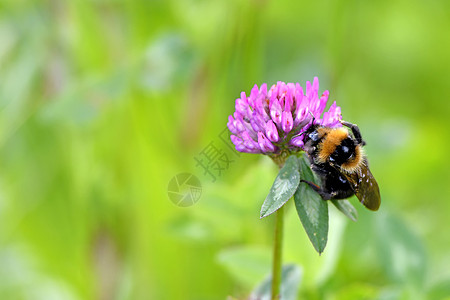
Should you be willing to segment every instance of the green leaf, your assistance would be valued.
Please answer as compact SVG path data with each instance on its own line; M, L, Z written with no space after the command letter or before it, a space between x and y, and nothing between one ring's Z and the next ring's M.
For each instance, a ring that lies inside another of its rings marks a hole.
M302 272L301 268L295 265L291 264L283 266L281 275L282 277L280 292L280 299L287 300L296 300L301 279ZM272 277L270 274L252 293L249 299L267 300L271 300L271 291Z
M442 280L438 283L432 286L429 290L428 295L428 299L450 299L450 278L447 278Z
M423 288L425 281L426 266L427 264L425 250L423 243L409 227L397 217L391 214L383 213L385 214L377 214L376 235L378 242L378 253L382 261L382 265L389 276L393 280L400 283L408 283L412 284L420 289Z
M340 211L351 220L356 222L358 217L357 211L354 207L349 201L344 199L345 200L331 200L331 201L339 211Z
M298 160L296 156L292 155L286 160L285 164L281 169L274 182L271 188L269 193L264 202L261 209L260 217L263 218L273 213L286 203L294 194L300 182L300 178Z
M327 202L322 199L320 195L311 188L308 184L301 182L297 190L294 195L294 199L297 212L308 236L314 247L319 254L323 252L327 242L328 228L328 209ZM301 179L316 183L316 181L306 157L299 158L300 166Z
M253 287L264 278L265 274L271 270L271 249L269 248L258 246L240 246L225 249L220 252L217 257L218 261L236 281L248 288L252 288Z

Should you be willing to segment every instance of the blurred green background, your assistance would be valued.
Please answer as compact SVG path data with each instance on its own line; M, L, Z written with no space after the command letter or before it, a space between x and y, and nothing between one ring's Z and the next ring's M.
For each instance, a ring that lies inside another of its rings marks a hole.
M242 90L249 93L255 83L283 81L304 83L319 75L321 90L327 89L342 108L344 119L359 124L366 142L372 170L381 188L382 208L376 214L365 209L354 197L351 201L359 211L359 222L350 222L330 205L330 228L328 245L321 257L314 251L297 217L293 203L288 202L283 256L286 263L295 263L303 269L298 299L450 299L450 176L448 158L449 141L450 27L450 1L225 1L178 0L168 1L1 1L0 10L0 299L224 299L229 296L243 299L270 272L273 216L259 221L259 209L278 171L268 157L247 154L232 157L234 162L214 181L194 161L211 142L225 147L219 138ZM194 174L202 181L202 196L192 207L178 207L169 200L166 188L171 178L182 171Z

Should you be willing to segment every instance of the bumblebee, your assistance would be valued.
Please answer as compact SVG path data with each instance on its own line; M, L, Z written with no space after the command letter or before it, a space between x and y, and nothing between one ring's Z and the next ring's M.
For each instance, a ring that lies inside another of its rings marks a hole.
M362 147L366 144L362 137L359 129L357 125L348 122L340 121L343 125L351 129L352 135L345 127L337 128L331 128L313 124L308 128L304 134L304 148L308 155L312 169L320 177L321 187L311 182L303 180L325 200L336 199L344 199L356 195L360 202L369 209L375 211L379 209L380 203L380 194L378 184L369 169L367 158L364 154Z

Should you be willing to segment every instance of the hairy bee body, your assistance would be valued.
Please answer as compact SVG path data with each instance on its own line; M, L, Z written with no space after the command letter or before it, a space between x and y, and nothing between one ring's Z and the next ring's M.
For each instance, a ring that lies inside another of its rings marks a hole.
M304 181L312 187L315 191L319 193L324 200L337 199L344 199L356 195L361 202L368 208L372 210L378 210L380 203L380 196L378 184L369 169L367 159L363 152L363 147L365 143L362 139L359 129L356 125L346 122L341 123L351 129L353 134L352 136L345 127L331 128L313 124L304 134L304 148L308 155L313 170L321 180L321 186L318 186L311 182Z

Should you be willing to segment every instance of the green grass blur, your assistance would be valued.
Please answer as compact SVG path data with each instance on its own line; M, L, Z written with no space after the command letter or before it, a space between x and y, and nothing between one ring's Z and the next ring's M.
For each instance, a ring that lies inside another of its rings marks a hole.
M344 119L358 124L368 145L366 149L383 198L380 212L366 211L353 197L352 202L359 211L359 221L350 222L330 206L330 239L324 253L318 257L303 230L292 203L288 203L283 259L303 268L299 299L450 299L450 175L447 151L450 147L449 130L450 10L449 1L237 1L172 0L164 1L25 1L3 0L0 9L0 299L225 299L228 295L242 299L269 273L273 218L259 219L259 209L278 171L267 157L246 154L236 158L215 182L196 165L195 157L212 142L220 146L218 139L241 91L249 92L255 83L305 82L319 75L321 90L327 89L342 108ZM182 171L197 175L203 186L200 202L188 208L177 207L168 199L167 186L171 178Z

